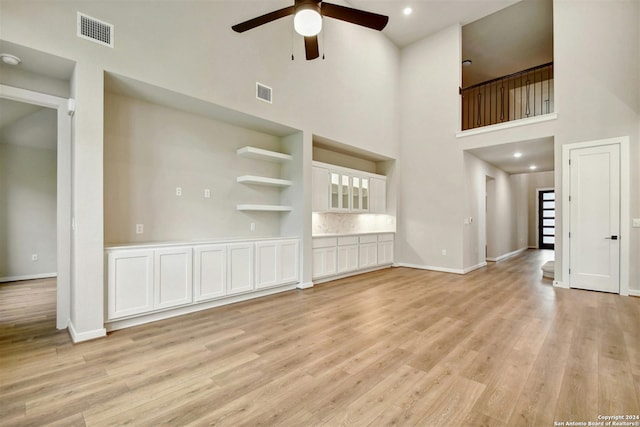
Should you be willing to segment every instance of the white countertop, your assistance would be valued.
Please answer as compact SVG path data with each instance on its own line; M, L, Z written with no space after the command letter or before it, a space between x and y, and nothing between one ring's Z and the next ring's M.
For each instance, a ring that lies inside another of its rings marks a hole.
M395 231L379 231L375 232L369 232L347 233L323 233L313 234L312 236L313 238L332 237L359 236L364 235L368 235L391 234L395 234Z
M278 236L280 237L255 237L250 238L246 237L240 238L217 238L199 239L183 241L171 241L149 242L114 243L105 243L105 250L128 249L147 249L152 248L202 245L211 244L232 243L275 240L296 239L299 237Z

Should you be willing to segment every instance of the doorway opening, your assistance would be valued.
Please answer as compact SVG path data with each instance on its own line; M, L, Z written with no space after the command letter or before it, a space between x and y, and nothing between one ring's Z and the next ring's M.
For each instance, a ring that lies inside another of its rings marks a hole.
M555 246L555 213L556 209L555 204L555 189L538 189L537 200L537 232L538 248L541 249L549 249L554 250Z

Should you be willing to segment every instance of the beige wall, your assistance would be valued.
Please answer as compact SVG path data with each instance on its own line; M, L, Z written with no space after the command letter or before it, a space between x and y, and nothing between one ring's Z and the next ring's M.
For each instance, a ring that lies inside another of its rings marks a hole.
M251 131L208 118L187 113L116 94L105 93L104 181L105 243L160 241L201 240L206 238L276 236L280 234L280 214L271 212L256 213L236 211L236 204L280 204L280 191L276 188L236 183L236 177L243 175L256 175L277 178L281 177L280 164L237 156L236 150L248 145L282 152L280 139L267 134ZM136 224L144 224L144 234L136 234ZM204 198L204 189L211 189L211 198ZM182 187L182 196L176 196L176 187ZM256 223L255 233L250 230L250 223Z
M56 134L56 110L43 109L13 123L0 131L0 279L25 278L56 273L56 188L57 178L55 149L38 148L42 146L55 146ZM38 254L38 261L31 261L34 254Z

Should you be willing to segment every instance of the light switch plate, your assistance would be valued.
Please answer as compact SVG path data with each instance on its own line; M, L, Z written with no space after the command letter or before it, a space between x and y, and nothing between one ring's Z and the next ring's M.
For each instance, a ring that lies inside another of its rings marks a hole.
M210 198L211 196L211 190L209 189L204 189L204 197L206 198Z
M635 228L640 228L640 218L633 218L632 222L632 226Z

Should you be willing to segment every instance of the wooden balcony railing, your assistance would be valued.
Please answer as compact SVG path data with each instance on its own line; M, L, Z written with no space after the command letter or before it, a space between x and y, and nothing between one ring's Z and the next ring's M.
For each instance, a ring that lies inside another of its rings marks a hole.
M553 62L460 89L460 93L462 100L462 130L466 130L510 121L547 114L554 112Z

